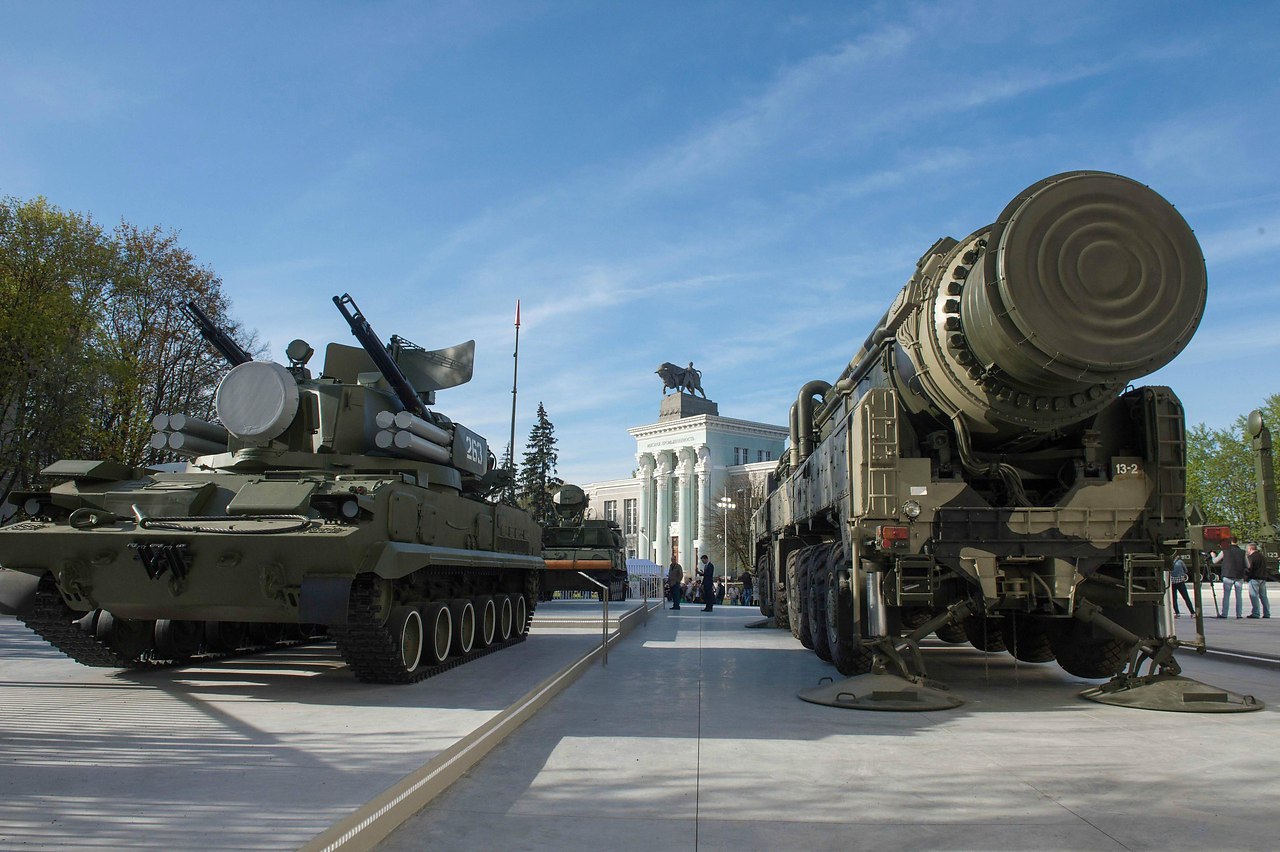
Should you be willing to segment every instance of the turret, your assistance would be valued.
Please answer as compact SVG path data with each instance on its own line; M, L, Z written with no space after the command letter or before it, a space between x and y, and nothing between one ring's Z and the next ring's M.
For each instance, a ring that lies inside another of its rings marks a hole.
M266 360L252 360L195 306L191 313L205 337L235 365L220 381L215 396L216 424L179 414L161 414L154 419L153 447L193 458L197 467L231 470L301 470L404 471L439 486L479 491L494 462L484 438L428 407L435 402L435 392L470 381L474 354L474 340L443 350L427 351L397 336L384 346L349 294L333 300L361 344L359 348L330 343L320 376L313 378L307 364L314 351L304 340L293 340L286 349L289 366Z

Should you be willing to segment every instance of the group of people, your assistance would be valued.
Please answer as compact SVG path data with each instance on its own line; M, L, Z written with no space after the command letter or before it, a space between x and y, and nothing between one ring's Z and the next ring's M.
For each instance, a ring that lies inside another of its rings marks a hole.
M682 601L704 604L703 611L712 612L714 604L739 604L750 605L753 583L749 572L744 571L739 580L742 588L733 587L727 588L725 581L715 579L715 567L706 554L700 556L700 564L694 577L686 578L682 567L675 558L671 559L665 584L666 597L672 602L671 609L678 610Z
M1271 618L1267 589L1267 568L1265 558L1255 543L1249 543L1243 552L1233 536L1227 545L1211 557L1211 563L1219 568L1223 587L1223 597L1221 611L1215 614L1217 618L1224 619L1229 617L1231 593L1235 596L1235 618ZM1175 559L1170 577L1174 592L1173 601L1175 616L1180 616L1179 595L1186 603L1190 614L1195 615L1194 605L1187 589L1188 571L1185 562L1180 557ZM1243 615L1242 597L1246 583L1252 611L1247 617Z

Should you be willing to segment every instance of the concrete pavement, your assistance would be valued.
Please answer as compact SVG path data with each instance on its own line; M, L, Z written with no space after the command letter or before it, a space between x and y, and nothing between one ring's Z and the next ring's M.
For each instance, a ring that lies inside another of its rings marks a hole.
M782 631L742 629L758 613L728 606L712 613L663 611L610 654L610 665L587 673L450 789L389 837L380 849L474 850L829 849L1272 849L1280 818L1269 804L1280 794L1280 751L1275 744L1280 672L1184 653L1186 675L1267 701L1267 710L1248 714L1203 715L1138 711L1089 703L1076 696L1088 684L1055 666L1018 663L1006 654L983 654L967 646L931 646L925 653L931 676L948 683L967 703L955 711L907 714L851 711L807 704L794 694L834 671ZM1233 622L1213 637L1243 641L1236 636Z

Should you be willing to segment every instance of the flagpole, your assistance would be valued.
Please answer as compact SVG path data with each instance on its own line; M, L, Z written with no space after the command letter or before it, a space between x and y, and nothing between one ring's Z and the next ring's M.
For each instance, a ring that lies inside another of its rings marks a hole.
M520 302L517 298L515 321L515 347L513 355L513 374L512 405L510 428L509 449L510 468L513 473L516 467L514 459L514 441L516 422L516 410L518 379L518 363L520 316Z

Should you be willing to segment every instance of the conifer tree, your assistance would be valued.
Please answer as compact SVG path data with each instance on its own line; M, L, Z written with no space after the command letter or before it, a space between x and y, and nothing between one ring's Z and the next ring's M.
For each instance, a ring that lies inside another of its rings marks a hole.
M554 436L554 427L548 418L544 405L540 402L537 411L537 418L528 438L518 479L518 499L521 506L530 512L539 523L546 525L554 521L553 505L551 499L553 491L564 482L556 476L557 462L556 440Z

